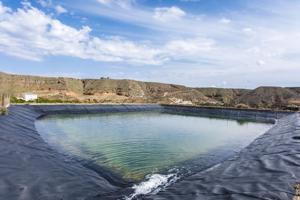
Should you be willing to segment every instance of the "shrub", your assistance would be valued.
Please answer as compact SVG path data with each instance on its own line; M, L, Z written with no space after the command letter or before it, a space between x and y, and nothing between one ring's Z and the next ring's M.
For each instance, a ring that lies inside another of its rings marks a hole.
M62 99L50 99L42 97L40 97L36 100L32 101L26 101L22 99L19 99L15 97L11 97L10 102L13 103L54 103L52 104L59 103L80 103L80 101L75 99L64 100Z
M36 101L36 103L80 103L80 101L78 100L70 100L54 99L50 99L39 97Z
M8 109L6 108L1 108L0 111L0 115L4 115L8 114Z
M49 99L40 97L35 101L38 103L63 103L63 101L59 99L54 99L56 100L52 99Z
M22 99L19 99L15 97L11 97L10 100L11 103L25 103L26 101Z

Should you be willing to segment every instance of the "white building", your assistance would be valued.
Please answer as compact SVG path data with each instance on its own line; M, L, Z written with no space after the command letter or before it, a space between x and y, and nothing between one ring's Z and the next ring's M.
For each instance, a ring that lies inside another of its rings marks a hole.
M24 93L22 97L23 100L28 101L33 101L38 99L38 98L37 94L29 93Z

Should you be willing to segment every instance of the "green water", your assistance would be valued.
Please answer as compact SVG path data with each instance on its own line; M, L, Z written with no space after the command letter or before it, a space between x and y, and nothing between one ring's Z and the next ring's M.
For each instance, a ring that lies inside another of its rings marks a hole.
M125 178L130 179L139 180L143 179L145 175L157 172L164 169L170 168L184 161L195 158L200 155L204 155L216 150L224 148L231 148L240 149L247 145L259 135L265 132L272 125L263 123L245 122L242 123L234 120L216 119L193 116L189 116L160 113L124 113L77 115L55 115L46 117L36 122L36 128L45 140L52 146L58 150L68 154L90 160L101 166L106 167L120 174Z

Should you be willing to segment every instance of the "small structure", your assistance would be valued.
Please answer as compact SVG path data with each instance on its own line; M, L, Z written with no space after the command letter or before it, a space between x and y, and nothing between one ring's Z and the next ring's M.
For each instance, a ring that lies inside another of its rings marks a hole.
M22 95L22 99L26 101L33 101L38 99L38 98L37 94L29 93L25 93Z
M10 106L10 95L6 94L0 94L0 109L7 108Z

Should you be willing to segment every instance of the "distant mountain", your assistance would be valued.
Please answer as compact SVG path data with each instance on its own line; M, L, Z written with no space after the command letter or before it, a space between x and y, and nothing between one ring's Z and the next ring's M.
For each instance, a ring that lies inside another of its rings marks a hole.
M289 88L273 87L260 87L253 90L242 89L206 88L193 88L180 85L159 83L130 80L118 80L105 78L95 79L79 79L60 77L45 77L7 74L0 72L0 92L11 93L13 97L20 97L23 93L30 92L38 94L40 102L73 102L96 103L155 103L180 104L235 107L248 108L294 109L295 111L300 105L300 87Z

